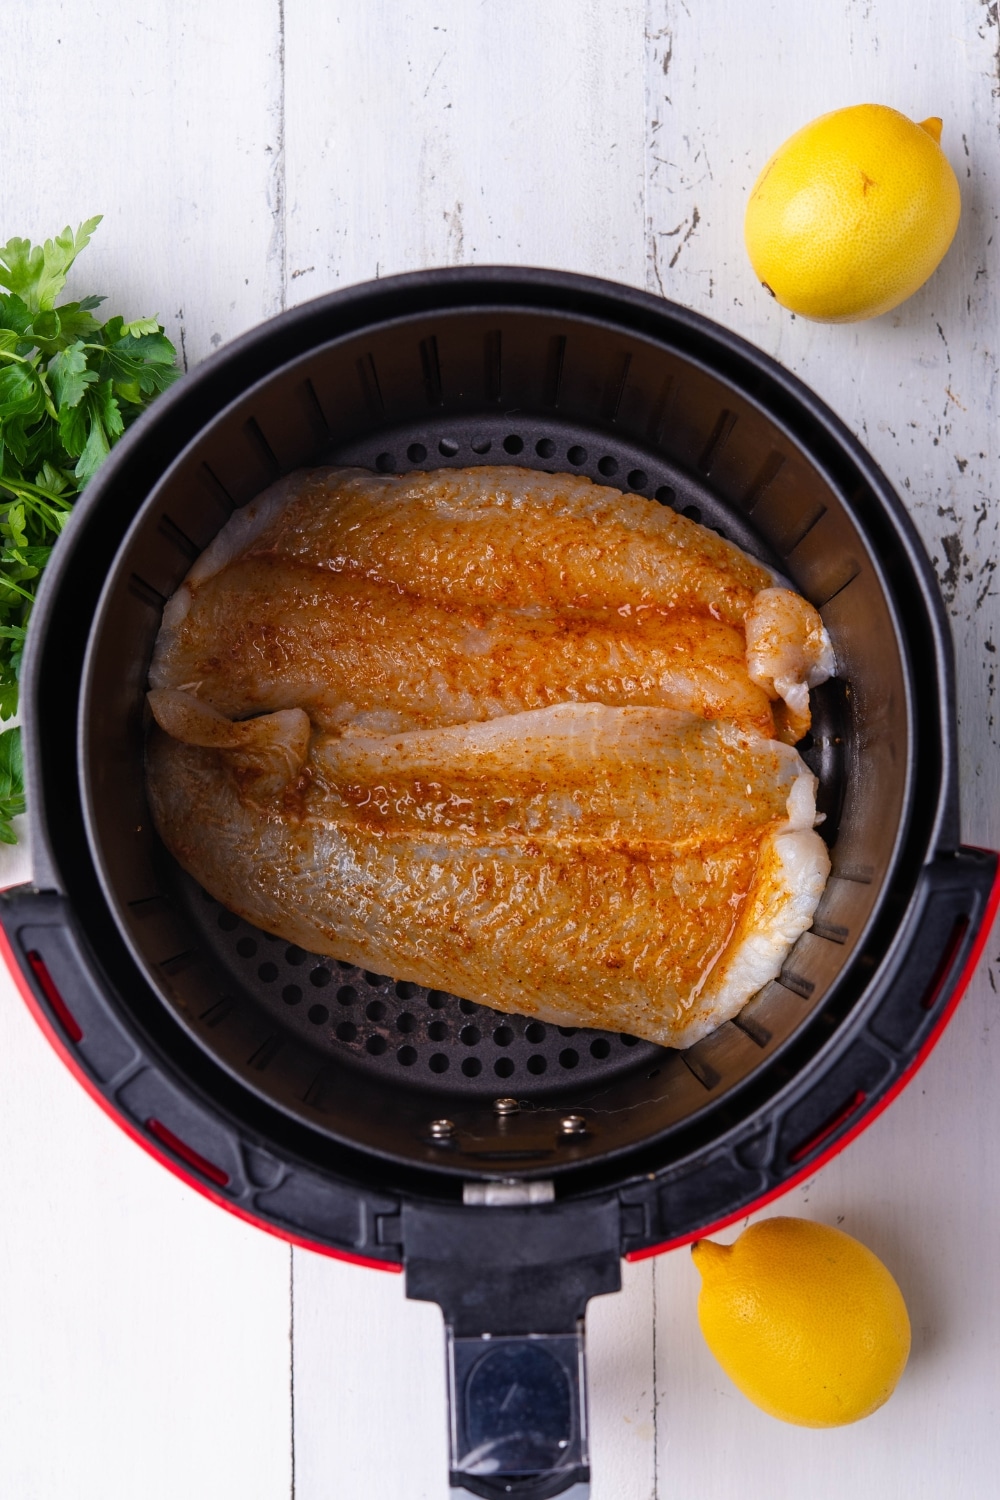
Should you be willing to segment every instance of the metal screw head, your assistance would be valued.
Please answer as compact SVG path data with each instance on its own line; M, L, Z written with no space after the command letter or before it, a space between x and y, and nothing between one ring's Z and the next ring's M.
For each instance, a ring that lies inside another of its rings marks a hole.
M429 1128L431 1137L437 1141L447 1141L454 1137L456 1130L454 1122L448 1119L438 1119L430 1122Z
M494 1100L493 1107L495 1113L499 1116L509 1116L518 1113L520 1109L520 1105L516 1099L509 1097L502 1097Z
M570 1114L561 1118L559 1125L560 1134L566 1136L577 1136L586 1132L587 1124L585 1117L578 1114Z

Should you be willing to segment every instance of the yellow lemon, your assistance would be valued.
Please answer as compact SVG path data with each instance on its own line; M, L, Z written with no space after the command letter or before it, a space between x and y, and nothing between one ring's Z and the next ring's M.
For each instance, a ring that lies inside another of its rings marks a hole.
M691 1248L702 1282L698 1306L699 1323L710 1350L739 1389L762 1410L784 1421L812 1427L838 1426L869 1416L889 1398L905 1367L910 1347L910 1324L899 1286L879 1259L861 1243L835 1228L799 1219L778 1217L753 1224L729 1247L704 1239Z
M840 109L817 118L788 139L771 157L750 193L745 220L746 245L757 276L783 307L817 321L844 322L876 317L899 304L919 288L941 262L955 234L960 214L960 194L955 174L940 147L941 120L935 117L917 124L890 107L869 104Z

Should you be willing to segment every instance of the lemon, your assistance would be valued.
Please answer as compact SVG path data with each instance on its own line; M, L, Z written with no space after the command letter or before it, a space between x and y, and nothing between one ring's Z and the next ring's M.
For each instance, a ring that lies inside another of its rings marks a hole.
M729 1247L704 1239L691 1248L702 1281L697 1315L708 1346L730 1378L747 1397L766 1412L785 1421L812 1427L840 1426L870 1415L890 1397L904 1369L910 1348L910 1327L906 1307L896 1282L879 1259L861 1243L835 1228L795 1218L779 1217L753 1224Z
M771 157L750 193L745 220L745 242L756 274L781 305L808 318L830 323L873 318L891 309L915 292L940 264L955 234L960 214L960 192L954 173L939 144L942 122L936 117L917 124L892 108L867 104L841 109L819 117L790 137Z

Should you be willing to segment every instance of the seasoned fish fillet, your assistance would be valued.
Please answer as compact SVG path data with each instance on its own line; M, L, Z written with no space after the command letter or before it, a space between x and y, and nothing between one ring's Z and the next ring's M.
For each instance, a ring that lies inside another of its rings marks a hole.
M567 1024L602 1026L685 1047L731 1016L778 970L792 942L809 926L830 865L815 823L815 781L790 743L809 728L808 690L834 669L829 642L816 611L729 543L664 507L574 477L490 467L386 477L359 470L317 470L290 476L233 516L167 605L151 668L148 788L158 831L181 864L231 910L301 946L499 1007Z
M149 741L149 781L156 825L180 862L231 910L303 947L505 1009L559 1023L620 1029L664 1044L687 1046L730 1016L777 971L789 943L807 926L830 867L824 844L813 830L814 780L792 747L671 710L567 704L482 723L386 735L314 733L304 760L295 710L233 726L182 692L153 691L149 699L162 732ZM260 735L258 767L246 739L220 750L233 727ZM282 796L273 785L281 737L290 779Z
M233 516L167 605L150 672L151 686L183 688L233 717L300 705L324 728L366 717L371 727L398 728L488 718L568 700L661 706L729 719L767 735L775 733L772 705L809 672L830 674L815 658L830 646L817 613L729 543L667 507L571 476L487 467L385 477L362 470L315 470L288 476ZM790 599L810 613L809 628L801 624L800 674L787 674L787 631L765 632ZM761 642L754 675L748 672L744 620L752 616Z

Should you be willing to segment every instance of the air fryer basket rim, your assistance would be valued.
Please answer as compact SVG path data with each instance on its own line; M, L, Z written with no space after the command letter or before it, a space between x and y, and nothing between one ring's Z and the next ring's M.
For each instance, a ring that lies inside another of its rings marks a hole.
M775 387L761 405L796 443L795 426L806 418L815 421L837 451L847 451L864 478L909 557L924 596L934 642L941 707L943 757L932 836L926 840L926 851L953 851L956 843L953 751L949 732L951 684L950 649L943 612L926 558L897 497L861 448L811 393L749 345L695 315L633 290L559 273L489 268L416 274L341 292L297 308L241 339L173 389L125 438L83 500L45 582L26 664L26 696L36 692L42 669L43 641L62 574L71 572L71 540L84 528L119 475L124 473L154 428L158 412L164 425L176 410L187 414L194 439L200 420L192 411L198 392L227 386L218 404L240 399L249 388L237 378L245 355L256 354L258 381L274 371L260 351L287 329L308 329L315 318L350 312L339 332L348 333L371 319L378 307L399 317L398 294L418 293L434 299L416 311L426 310L458 290L461 305L501 303L504 307L547 308L562 294L565 305L555 310L581 317L580 301L588 303L586 315L621 320L624 307L634 312L633 332L652 337L651 321L690 331L719 354L744 365L744 375ZM40 744L29 757L38 882L60 887L58 857L47 836ZM775 395L783 397L788 410L775 410ZM728 1136L724 1128L716 1139L721 1145Z
M186 451L177 456L171 468L164 473L131 524L120 546L118 556L128 555L133 535L149 525L149 516L165 506L168 513L173 509L163 497L169 494L171 477L175 470L182 469L186 458ZM255 408L260 411L267 388L276 386L284 379L286 383L292 383L299 360L291 360L279 369L270 371L264 378L243 392L238 402L232 403L214 418L215 424L223 424L230 413ZM92 631L85 673L85 694L83 710L80 716L81 732L81 764L86 766L88 753L84 726L95 721L101 706L101 694L95 686L90 664L101 627L98 623ZM123 893L117 889L113 872L109 872L103 859L98 858L98 872L107 902L115 911L117 924L120 930L125 930L129 914L125 908ZM85 774L85 805L88 824L90 848L100 853L102 845L95 817L93 801L95 793ZM113 598L118 586L117 577L123 571L118 567L110 573L102 591L101 600L95 613L95 620L101 622L108 600ZM414 316L394 319L379 327L383 333L388 332L400 340L409 332ZM549 1165L532 1168L527 1165L510 1168L528 1173L533 1170L540 1174L554 1170L567 1169L573 1165L573 1154L568 1150L561 1153L562 1161L558 1166ZM693 1121L699 1113L710 1113L718 1107L718 1096L710 1095L692 1104L686 1117ZM883 597L890 598L881 559L869 555L868 564L878 578ZM608 1163L614 1156L626 1154L634 1149L634 1141L614 1148L606 1144L601 1149L602 1159ZM895 864L897 849L902 840L908 817L905 811L894 839L894 848L887 861L890 868ZM132 950L149 983L155 988L158 979L133 943ZM606 329L606 323L577 315L570 326L582 328L592 327ZM481 1165L474 1165L467 1161L456 1161L453 1170L466 1174L483 1169ZM587 1099L579 1097L572 1102L563 1103L562 1109L584 1107ZM338 341L332 341L318 350L314 349L300 359L315 357L324 348L333 348ZM407 1119L406 1129L413 1131L417 1128L413 1120L400 1113L400 1120ZM449 1170L448 1158L438 1153L439 1161L443 1170ZM210 430L211 424L206 424L196 440L199 445L203 442L204 433ZM401 1093L398 1087L393 1107L398 1111L401 1103ZM441 1106L441 1113L454 1113L445 1100ZM599 1110L605 1107L615 1111L615 1104L609 1099L606 1106L596 1106ZM768 1061L777 1059L780 1048L775 1047ZM912 755L907 763L907 777L912 773ZM245 1076L246 1067L237 1070L236 1077ZM349 1140L352 1134L349 1130L347 1134L339 1136L340 1140ZM896 623L896 635L902 637L901 624ZM260 936L251 929L247 934L250 939ZM358 1130L358 1116L354 1114L354 1132ZM366 1148L372 1150L376 1149L370 1140ZM244 1049L244 1056L252 1054L252 1049ZM861 929L862 933L871 923L874 917ZM477 1132L473 1126L468 1125L474 1136ZM686 360L693 368L697 361ZM504 310L519 312L520 307ZM653 1134L647 1130L651 1144ZM904 643L900 640L900 650L904 649ZM590 1143L597 1149L596 1139ZM451 313L450 307L441 311ZM912 745L912 728L909 739ZM577 1084L577 1074L572 1081ZM498 1092L495 1086L491 1093ZM242 419L233 416L234 421ZM538 1107L544 1107L540 1100Z
M189 520L184 519L183 511L178 513L177 504L183 504L183 499L178 496L178 484L173 479L174 469L167 472L147 498L118 550L118 561L114 565L102 593L102 603L97 608L84 672L84 699L82 699L81 715L78 716L81 724L81 752L79 758L84 772L81 783L84 784L85 814L87 814L91 848L99 854L99 873L108 903L114 907L119 929L132 935L132 955L144 971L148 982L154 990L160 981L160 970L152 968L148 962L148 922L144 920L139 925L142 933L136 932L135 922L132 921L132 907L135 907L135 900L132 899L145 893L148 886L140 886L136 889L135 883L123 883L123 872L109 866L105 859L105 843L93 797L98 796L93 781L85 773L87 762L94 763L94 754L97 756L97 763L102 759L100 748L91 747L88 754L88 739L90 739L90 727L106 715L106 688L109 680L103 675L103 689L98 677L94 676L93 657L99 644L103 648L102 631L108 633L105 606L112 606L127 576L133 580L140 575L146 579L156 575L157 585L169 592L182 574L174 574L170 586L160 580L158 575L148 573L148 562L135 557L132 535L137 535L139 552L142 552L142 533L150 531L151 523L156 523L158 535L160 526L179 523L189 529ZM376 1118L379 1116L379 1106L377 1106L373 1100L373 1090L384 1081L384 1077L378 1077L378 1079L369 1078L364 1097L348 1106L349 1080L342 1079L336 1088L342 1098L342 1119L346 1124L337 1129L327 1116L323 1124L343 1142L363 1139L367 1149L388 1149L390 1153L399 1151L399 1143L406 1140L418 1140L426 1129L427 1100L408 1098L405 1083L411 1082L412 1074L406 1074L406 1079L400 1076L400 1068L394 1065L394 1049L387 1055L388 1071L394 1074L392 1092L381 1104L381 1109L392 1109L395 1129L391 1131L391 1140L385 1146L378 1148L369 1131L363 1129L364 1103L371 1098ZM220 431L237 432L253 423L256 432L273 430L273 423L268 425L268 413L274 400L274 393L280 393L283 390L299 386L303 372L294 361L280 368L279 370L268 375L268 380L249 388L240 401L219 414L213 425L206 425L196 442L196 456L209 460L212 474L225 474L225 468L219 469L219 459L210 454L213 446L210 435L214 427ZM616 1100L615 1095L609 1095L606 1064L598 1068L601 1080L595 1080L595 1087L598 1094L594 1094L594 1088L584 1089L586 1068L574 1071L572 1079L564 1077L564 1094L572 1097L564 1098L562 1103L562 1110L595 1109L595 1116L599 1116L604 1127L575 1145L577 1154L585 1144L590 1151L600 1153L605 1160L635 1146L630 1133L627 1143L613 1147L606 1125L616 1116L621 1121L624 1117L621 1100ZM238 1040L238 1057L234 1075L242 1082L252 1085L262 1081L256 1076L256 1062L250 1064L250 1070L247 1070L246 1058L255 1059L260 1046L266 1053L274 1048L272 1027L276 1025L282 1028L288 1022L288 1012L279 1005L276 1016L272 1013L265 1034L247 1038L246 1032L240 1031L240 1040ZM688 1100L683 1113L690 1122L702 1111L711 1108L727 1092L733 1092L732 1070L729 1067L719 1071L709 1063L712 1077L718 1072L721 1081L716 1093L706 1098L699 1086L681 1071L681 1084L687 1086ZM391 321L380 328L382 344L389 338L394 347L402 349L420 340L421 355L428 347L415 328L412 318ZM300 1112L300 1100L303 1100L303 1088L306 1088L307 1095L309 1095L309 1077L304 1078L276 1091L276 1068L268 1064L267 1081L270 1086L270 1101L279 1100L283 1107L291 1107L292 1112ZM454 380L456 380L456 372L451 369L451 361L444 352L450 350L452 360L456 352L451 347L454 330L448 335L447 312L438 312L429 322L436 331L433 341L435 341L435 350L441 336L444 336L444 347L441 349L442 368L451 373L451 381L445 381L445 387L454 386ZM212 950L219 945L219 934L213 930L201 930L201 924L195 923L196 935L184 935L183 942L178 934L178 941L171 945L172 953L183 953L183 951L189 951L192 946L192 936L195 936L195 945ZM570 351L579 344L580 335L586 335L587 329L599 330L606 335L606 325L578 317L566 321L567 330L570 330ZM537 1083L528 1078L515 1089L520 1098L528 1092L537 1110L544 1109L543 1098L539 1096L550 1093L550 1089L538 1089ZM375 466L376 450L387 442L389 447L394 446L390 429L378 429L372 451L360 457L360 461ZM441 1115L453 1115L454 1109L462 1109L460 1101L445 1100L444 1095L441 1095L441 1085L448 1082L438 1076L439 1109L436 1109ZM457 1119L460 1131L467 1131L472 1139L483 1142L483 1126L468 1118ZM458 1054L451 1059L458 1068L474 1067L476 1059L468 1055L463 1056L463 1048L453 1043L450 1051ZM621 1060L632 1066L627 1068L628 1073L636 1074L637 1068L642 1067L643 1052L649 1052L648 1046ZM322 357L324 351L335 351L339 340L311 352L303 357L305 368ZM643 1106L642 1115L646 1122L643 1132L651 1144L656 1132L651 1118L656 1113ZM756 1068L763 1061L763 1056L757 1056L756 1049L748 1049L747 1043L741 1043L745 1054L750 1050L751 1057L744 1056L744 1068ZM430 445L432 442L433 423L436 419L421 416L420 434ZM672 1065L673 1077L667 1081L667 1095L677 1089L679 1064L675 1054L669 1064ZM880 598L886 598L886 584L879 567L879 559L868 559L868 566L879 574ZM385 1037L385 1031L375 1032L371 1044L384 1047L394 1037L388 1022L388 1038ZM255 943L261 941L261 933L249 928L240 941L252 948ZM487 1098L487 1103L496 1095L496 1086L489 1088L489 1074L481 1080L478 1086ZM211 1026L211 1038L205 1037L204 1027L200 1040L209 1040L216 1045L212 1049L219 1056L218 1042L223 1030ZM895 864L895 848L880 858L879 865L891 868ZM588 428L579 433L580 440L591 446L596 434ZM903 838L906 817L900 820L898 829L894 829L894 845ZM863 942L868 923L855 924L856 941ZM374 330L366 330L362 344L354 344L354 354L361 353ZM652 1057L645 1065L646 1068L652 1067L652 1073L648 1074L649 1079L656 1079L660 1070ZM288 1068L289 1061L288 1047L284 1049L276 1067ZM385 380L384 357L380 354L375 355L382 382ZM481 1170L481 1163L455 1163L462 1170ZM466 1041L462 1017L455 1017L452 1031L457 1031L462 1026L462 1041ZM447 1053L439 1052L429 1060L434 1064L447 1062ZM183 475L187 455L181 455L174 468ZM468 320L468 314L450 315L456 319L460 330ZM558 1042L552 1059L557 1068L562 1066L562 1053L558 1053ZM361 986L362 977L344 977L349 986ZM511 319L503 320L496 317L504 330L504 339L507 339L507 330L510 329ZM143 822L147 820L147 812L136 806L136 820ZM190 1016L190 1002L179 1005L181 1017ZM513 1147L510 1130L506 1131L503 1145L510 1151ZM612 1046L619 1050L618 1039L609 1034L604 1046ZM696 1061L696 1050L684 1054L685 1065L689 1058L693 1069ZM661 1097L660 1090L664 1085L654 1085L654 1096L647 1103L651 1104ZM571 1156L569 1151L561 1152L562 1163L570 1167ZM912 757L906 754L907 777L912 774ZM368 997L375 1001L376 1007L382 1007L381 993ZM537 1053L529 1059L529 1065L545 1061ZM909 705L909 679L904 679L904 694L906 694L906 702ZM639 1116L636 1115L637 1103L631 1104L631 1119L639 1121ZM252 489L265 481L265 473L255 478ZM318 1059L310 1066L309 1076L315 1078ZM894 639L900 637L900 625L896 622L890 626L895 630ZM481 429L481 413L474 417L474 425ZM502 428L515 425L506 419L500 419ZM190 479L179 485L184 492L190 487ZM161 513L170 519L156 523L156 516ZM349 369L354 372L354 355L348 360ZM216 993L225 993L225 977ZM204 1000L196 1002L196 1010L204 1010ZM367 1068L374 1066L367 1056L362 1055ZM631 339L630 343L639 347L639 335ZM535 1143L522 1141L522 1148L531 1148ZM730 1042L736 1040L735 1032L727 1031ZM268 988L270 998L276 993L277 986ZM694 362L685 363L685 368L693 372ZM117 682L120 674L116 668L111 677ZM264 954L265 957L277 957L272 949ZM529 1160L529 1149L524 1150L522 1160ZM795 1008L798 1011L798 1002L793 1002L793 1008L786 1002L786 1009ZM747 1022L741 1023L741 1029L751 1024L747 1013ZM555 1041L555 1032L549 1029L550 1040ZM162 541L157 541L157 551L162 552ZM297 974L285 975L288 980L298 978ZM771 1058L777 1056L777 1047L771 1050ZM514 318L519 317L519 309L514 309ZM517 393L513 397L514 405L517 405ZM698 1096L691 1101L691 1091ZM310 1124L315 1124L315 1116L310 1118ZM311 1021L313 1016L312 1008L308 1012ZM315 1109L315 1100L310 1108L311 1116L312 1110ZM124 631L127 636L132 636L132 631ZM510 405L510 397L502 405ZM489 319L496 318L490 310ZM112 636L117 637L118 631L112 631ZM126 663L120 663L128 673ZM337 1058L334 1068L343 1058ZM367 366L371 359L363 359ZM735 517L727 516L727 520L735 520ZM564 408L564 402L559 402L559 407ZM634 1101L634 1088L630 1090ZM912 733L910 733L909 742L912 744ZM459 1083L463 1083L462 1076L459 1076ZM421 390L423 390L423 380L420 381ZM351 458L345 458L345 462L351 462ZM424 338L429 339L424 329ZM591 477L600 477L600 472ZM430 421L430 432L426 430ZM906 807L906 796L904 796L904 807ZM459 378L459 384L462 386L462 378ZM796 1015L796 1022L802 1019ZM243 983L246 984L246 977L243 977ZM562 320L559 320L559 326L562 326ZM247 413L253 414L247 419ZM885 880L885 871L883 871L883 880ZM406 1109L406 1100L410 1107ZM640 1130L637 1124L634 1130ZM375 369L375 366L370 366L370 369ZM241 493L246 493L246 490L241 490ZM510 1058L505 1059L510 1064ZM184 568L181 567L181 573L183 573ZM487 1067L489 1067L489 1062L487 1062ZM426 1059L423 1060L426 1065Z

